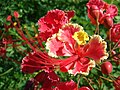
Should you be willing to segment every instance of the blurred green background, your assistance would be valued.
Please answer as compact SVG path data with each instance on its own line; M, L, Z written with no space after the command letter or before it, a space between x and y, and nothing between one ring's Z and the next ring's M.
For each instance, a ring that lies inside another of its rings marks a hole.
M22 25L22 26L27 25L28 30L31 30L31 26L34 25L35 25L37 29L37 21L38 21L40 17L44 16L47 12L49 10L55 9L68 10L73 10L75 11L75 15L73 19L72 18L72 22L77 23L83 26L86 31L91 35L95 32L92 32L95 30L95 26L93 26L87 16L87 12L86 3L89 1L87 0L0 0L0 30L4 31L4 23L8 23L6 21L6 17L9 15L13 14L14 11L18 11L20 15L20 18L19 18ZM20 65L17 64L11 61L4 58L0 57L0 90L23 90L25 84L27 80L33 76L35 75L33 75L23 74L20 69ZM22 55L13 48L8 48L7 51L8 51L7 55L12 58L16 60L21 62L22 58L26 55ZM117 5L119 12L118 16L114 19L115 23L116 23L120 22L120 2L119 0L103 0L109 3L111 3L111 1L113 1L113 4ZM68 80L70 79L70 75L66 74L68 73L62 74L64 73L58 73L63 80ZM111 87L107 81L106 84L107 86L104 85L101 87L104 87L104 90L113 90L113 87ZM13 36L15 34L14 30L10 32ZM98 86L92 86L97 89L94 90L98 90ZM105 39L106 35L105 34L101 34ZM77 78L71 78L73 79L77 82ZM86 84L81 82L81 83L79 84L84 85ZM120 67L117 67L117 71L119 69L120 71ZM98 72L93 70L94 74ZM101 33L105 33L104 29ZM105 28L101 26L100 28L106 29ZM108 89L107 87L108 86L112 89ZM97 75L96 78L94 79L97 79ZM100 89L103 90L103 88ZM82 78L81 81L83 80ZM115 70L114 72L116 72Z

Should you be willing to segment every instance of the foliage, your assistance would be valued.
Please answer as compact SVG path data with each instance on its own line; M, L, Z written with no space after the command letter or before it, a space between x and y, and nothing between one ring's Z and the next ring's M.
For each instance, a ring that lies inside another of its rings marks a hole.
M12 43L8 44L6 51L6 55L5 56L1 54L0 59L0 89L5 90L23 90L27 81L34 77L39 73L37 71L33 74L26 74L22 72L21 71L21 65L22 59L29 54L27 53L32 51L15 29L14 26L10 26L13 28L11 28L6 32L7 29L5 28L8 24L9 27L10 22L6 21L6 17L9 15L12 15L12 19L13 21L18 23L14 17L13 19L13 12L18 10L19 14L20 26L26 35L27 38L33 37L36 35L35 32L38 34L38 22L39 18L44 16L47 12L47 11L55 9L66 10L73 10L75 11L75 15L70 22L77 23L85 28L84 29L90 36L93 35L96 27L94 27L96 26L91 24L90 20L87 15L87 9L86 4L89 0L4 0L0 2L0 11L1 9L0 16L0 47L5 47L1 42L3 38L3 37L12 36ZM116 78L120 75L120 65L117 66L115 62L110 58L109 59L113 66L113 70L111 74L109 76L107 75L102 74L100 68L101 63L94 68L92 70L89 74L88 76L80 75L76 75L75 77L72 75L67 73L63 73L59 71L59 70L55 72L61 79L61 81L70 81L71 79L75 81L77 84L78 80L80 80L79 85L79 87L84 86L91 86L96 90L114 90L113 83L111 83L111 78L113 75L115 79ZM113 4L117 5L118 9L119 9L118 14L119 15L115 17L114 22L119 24L120 20L120 4L118 0L103 0L109 3L112 1ZM105 39L109 44L110 42L113 47L113 43L106 39L107 35L106 36L107 29L102 25L100 25L100 33L101 37ZM119 53L120 49L119 48L115 51ZM112 46L108 46L107 49L111 47Z

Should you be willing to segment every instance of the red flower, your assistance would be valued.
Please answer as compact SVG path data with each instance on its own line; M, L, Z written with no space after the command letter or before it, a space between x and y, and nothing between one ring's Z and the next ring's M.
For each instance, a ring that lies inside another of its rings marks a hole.
M117 41L119 45L120 43L120 23L119 23L117 24L116 24L110 29L109 34L109 39L114 42L117 43Z
M12 16L10 15L8 15L6 19L7 21L11 21Z
M97 18L99 23L99 24L103 24L105 27L109 28L113 26L113 21L114 17L118 14L118 10L116 6L114 5L110 5L105 2L102 0L90 0L87 4L88 11L87 9L88 13L88 16L90 19L92 23L92 24L96 25L97 23Z
M114 82L113 84L115 88L115 90L120 90L120 75Z
M88 75L89 71L93 68L91 67L95 67L95 62L99 63L101 60L106 59L107 59L108 55L106 52L106 42L102 40L102 38L100 36L96 35L92 36L89 42L86 45L86 40L90 39L89 38L87 35L87 33L83 31L83 28L77 24L73 24L69 23L69 24L64 25L59 31L58 33L53 35L52 37L47 39L46 45L46 49L48 49L48 55L52 56L53 57L66 56L70 56L70 57L64 60L61 60L60 65L60 67L61 71L66 72L68 72L75 75L78 73L79 73L83 74ZM88 59L90 58L94 60L92 60Z
M53 90L53 86L54 86L58 85L56 84L60 82L60 78L56 75L54 71L51 71L47 72L43 72L44 74L44 78L42 74L40 77L39 73L35 78L35 80L39 81L39 79L42 83L42 88L41 86L40 90ZM40 80L43 79L42 81ZM40 74L41 74L41 73L40 72Z
M41 86L40 90L53 90L54 89L53 86L55 86L60 82L60 78L56 75L54 71L46 71L48 72L43 71L39 73L33 78L27 82L24 90L26 90L34 88L34 90L37 90L35 89L39 87L38 86L40 83L42 87Z
M77 85L73 80L64 82L60 82L60 78L56 75L54 71L49 71L47 72L43 71L39 73L35 76L35 77L29 80L26 84L24 90L32 89L36 90L37 89L39 84L41 84L41 86L40 90L78 90L77 87L78 89Z
M105 11L104 15L101 19L101 24L104 24L105 27L109 28L113 26L113 21L114 17L118 14L118 10L116 6L114 5L109 5L106 9L106 13Z
M88 16L90 19L92 23L92 24L96 24L96 20L98 19L98 22L102 16L103 18L103 9L108 5L102 0L89 0L89 1L86 6L87 6L88 10Z
M42 40L46 41L47 39L48 38L52 36L52 34L57 33L60 27L61 29L62 25L67 24L65 23L69 23L68 22L74 15L74 11L71 11L65 12L61 10L56 9L54 10L49 11L46 15L38 20L39 29L40 33L40 35L39 35Z
M15 10L13 14L15 18L18 18L19 17L19 13L16 11Z

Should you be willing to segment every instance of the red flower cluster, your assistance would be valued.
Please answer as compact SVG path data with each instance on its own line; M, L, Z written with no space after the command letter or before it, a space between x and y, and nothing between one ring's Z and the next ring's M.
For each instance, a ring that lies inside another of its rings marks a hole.
M31 53L22 60L22 71L25 72L32 73L39 70L43 70L47 71L52 70L55 68L59 68L57 67L60 66L60 70L64 72L67 72L71 74L75 75L79 73L81 74L88 75L90 70L94 67L95 67L95 62L98 63L102 60L107 59L108 55L106 52L106 43L99 35L95 35L91 36L90 41L88 35L83 29L83 27L77 24L75 24L69 23L70 18L73 17L74 13L73 11L65 12L61 10L55 9L57 10L53 10L49 11L45 17L40 18L38 22L38 23L40 27L39 28L40 34L37 36L42 38L41 39L46 41L46 48L48 51L48 55L43 52L33 49L35 53ZM60 57L62 56L66 56L69 58L65 59L55 59L57 58L56 57ZM85 42L88 41L88 43ZM55 58L51 58L54 57L55 57Z
M115 59L116 63L120 59L119 56L120 54L115 52L112 53L116 48L117 45L120 46L120 23L118 24L114 24L113 21L114 17L118 14L118 10L116 6L111 4L108 4L102 0L89 0L89 1L86 6L87 6L88 10L88 16L93 24L96 25L96 32L98 29L98 35L94 34L95 35L90 36L84 31L83 27L70 21L74 15L74 11L65 11L57 9L48 11L47 14L38 20L38 31L39 33L35 35L35 37L31 36L28 32L26 28L26 31L25 31L30 38L28 39L20 27L20 23L18 19L19 15L20 14L16 11L15 10L13 14L15 22L12 21L12 16L10 15L5 19L10 22L10 26L5 24L4 25L7 32L10 28L15 28L21 37L25 42L25 44L28 44L32 50L33 51L27 54L22 60L21 68L23 73L29 73L31 74L35 72L39 71L35 77L31 79L27 82L24 90L30 90L28 89L38 90L38 88L41 90L90 90L91 86L92 79L89 80L91 80L90 84L89 82L90 88L85 86L79 88L79 81L77 85L73 80L62 82L54 70L59 70L63 72L67 72L75 76L78 74L88 75L91 70L96 66L96 64L100 65L100 62L108 58L107 48L107 44L103 38L99 35L99 25L102 24L106 27L109 28L109 34L108 36L110 40L111 41L115 43L115 47L114 45L112 49L112 43L110 46L110 53L114 54L113 55L113 57L111 54L109 59ZM0 47L0 56L5 56L6 50L6 45L9 44L13 44L13 41L11 36L4 36L3 34L2 40L1 38L0 43L2 43ZM112 64L107 61L101 64L101 73L109 75L112 71ZM114 86L116 90L120 89L119 85L120 83L120 77L118 77L114 82ZM84 79L88 82L90 81L88 80ZM104 79L108 80L109 79L103 78Z
M116 15L117 15L118 11L117 7L114 5L108 4L102 0L89 0L89 2L87 4L88 12L88 16L90 19L93 25L94 23L96 25L98 21L100 23L98 24L102 24L106 27L109 28L113 26L113 20Z
M65 82L61 82L59 77L54 73L56 72L50 71L47 72L43 71L39 73L35 76L35 77L31 79L27 82L25 87L24 90L28 90L32 88L34 90L36 90L38 88L39 82L41 85L40 90L90 90L90 88L88 87L84 87L86 86L81 87L78 89L77 85L73 80Z
M83 29L83 27L77 24L70 23L70 18L74 16L74 12L72 11L65 12L61 10L55 9L57 10L52 10L48 12L45 16L39 19L38 23L39 27L39 31L40 31L38 36L42 41L46 41L46 50L47 48L48 52L43 52L38 50L33 46L29 43L22 33L21 31L20 34L26 42L30 45L34 52L30 53L25 57L23 58L21 67L23 72L27 73L31 73L35 72L39 70L43 70L43 72L39 73L34 79L28 83L33 83L33 81L37 81L42 84L41 90L51 90L49 89L56 90L65 90L65 89L72 90L77 90L78 87L77 87L76 83L72 81L66 82L60 82L57 78L56 76L56 79L53 79L55 74L53 71L55 69L60 67L60 70L63 72L67 72L74 75L81 73L80 74L88 75L90 70L94 67L95 67L95 62L98 63L102 60L107 59L108 55L106 52L106 42L98 35L94 35L90 37L90 41L88 35ZM69 58L63 59L56 59L63 56L67 56ZM87 90L90 90L85 87L83 87L79 90L83 90L81 89L84 88ZM54 80L58 82L56 84L54 83L53 85ZM54 89L51 88L54 87Z
M100 61L108 58L108 54L106 50L107 46L107 44L99 35L95 35L89 36L83 29L83 27L77 24L71 23L70 20L74 15L74 11L64 11L56 9L48 11L46 15L38 20L38 22L39 30L38 28L39 34L37 35L37 39L41 41L37 43L42 43L44 40L45 44L45 47L40 47L43 51L39 51L39 47L32 45L30 41L25 37L23 32L22 31L20 32L18 31L22 38L29 44L33 51L23 58L21 67L23 72L28 73L33 73L40 70L42 71L39 73L32 79L26 84L26 90L30 88L29 84L33 86L34 88L38 87L39 83L41 86L40 90L66 90L66 89L70 90L91 90L87 87L82 87L79 89L78 88L77 84L73 81L61 82L59 77L55 74L54 69L59 69L63 72L68 72L69 74L73 74L74 76L78 74L88 75L89 73L96 64L102 62ZM91 0L87 3L88 11L88 16L93 24L97 25L102 24L103 24L108 28L112 27L109 34L110 36L111 41L115 42L119 42L119 35L120 33L119 24L115 24L113 27L113 20L115 16L116 16L118 11L116 6L107 4L107 3L101 0ZM101 70L104 74L108 74L112 72L112 64L107 62L102 64L101 69ZM17 19L18 15L14 13L14 15ZM42 46L42 44L41 44L37 46ZM7 19L10 20L10 17ZM64 59L62 58L65 57Z

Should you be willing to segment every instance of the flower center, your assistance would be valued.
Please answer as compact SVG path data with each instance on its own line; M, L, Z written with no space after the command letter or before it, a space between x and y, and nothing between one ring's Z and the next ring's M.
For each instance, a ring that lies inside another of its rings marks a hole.
M72 36L76 41L79 45L83 45L87 43L85 42L89 40L88 34L84 31L82 30L79 31L74 33L74 35Z

